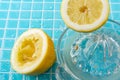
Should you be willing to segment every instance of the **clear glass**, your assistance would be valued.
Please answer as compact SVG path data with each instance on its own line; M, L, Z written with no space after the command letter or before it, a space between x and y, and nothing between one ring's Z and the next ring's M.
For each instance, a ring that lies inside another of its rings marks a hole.
M89 33L83 33L77 32L73 30L67 28L62 34L58 42L57 51L57 60L59 65L58 66L56 70L56 76L57 80L120 80L120 41L120 23L117 22L109 19L105 25L103 25L103 27L93 32Z

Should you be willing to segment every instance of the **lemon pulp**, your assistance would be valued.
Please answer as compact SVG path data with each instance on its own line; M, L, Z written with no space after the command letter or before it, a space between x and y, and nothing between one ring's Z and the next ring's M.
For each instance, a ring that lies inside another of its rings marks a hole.
M97 29L98 29L104 25L102 24L105 24L108 19L109 14L110 10L109 8L109 4L108 0L63 0L61 6L61 14L62 18L67 26L68 27L76 31L81 32L91 32L96 30Z
M23 41L21 43L19 47L18 45L18 51L17 49L18 57L18 62L20 66L27 66L32 65L30 64L34 62L38 59L36 58L41 55L40 52L41 50L42 52L42 48L43 44L40 42L43 42L41 38L39 37L38 39L37 36L33 36L29 35L30 36L25 37Z
M69 0L68 5L67 13L69 17L71 20L72 21L75 23L79 24L79 25L83 24L81 25L86 24L90 24L94 22L98 19L99 19L102 12L103 6L102 2L100 1L102 0L94 0L96 1L90 0Z
M53 41L51 39L45 32L40 29L31 29L25 32L18 38L13 47L11 57L11 65L14 70L19 73L24 74L34 75L43 73L49 69L55 61L56 59L56 55L55 53Z

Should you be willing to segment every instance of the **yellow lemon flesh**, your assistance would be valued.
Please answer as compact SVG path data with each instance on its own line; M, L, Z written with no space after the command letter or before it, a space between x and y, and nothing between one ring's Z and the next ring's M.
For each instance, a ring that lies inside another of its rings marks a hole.
M109 12L109 4L108 0L64 0L62 1L61 10L61 14L64 21L68 26L69 27L73 29L74 30L81 32L90 32L95 30L99 28L108 20Z
M38 74L43 73L51 67L54 62L55 62L56 58L54 47L53 41L51 40L49 36L40 29L31 29L27 31L22 34L15 43L13 49L12 48L11 60L11 64L13 69L19 73L24 74L34 75Z

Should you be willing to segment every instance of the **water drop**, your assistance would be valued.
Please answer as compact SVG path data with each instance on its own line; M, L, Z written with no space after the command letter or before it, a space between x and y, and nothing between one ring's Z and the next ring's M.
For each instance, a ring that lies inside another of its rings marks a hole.
M108 75L112 73L109 71L108 71L107 75L108 73Z
M81 68L82 66L80 63L79 67Z

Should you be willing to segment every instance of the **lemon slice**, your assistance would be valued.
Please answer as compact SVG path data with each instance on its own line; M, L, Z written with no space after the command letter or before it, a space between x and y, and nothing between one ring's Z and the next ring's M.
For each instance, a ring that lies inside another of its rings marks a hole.
M90 32L95 30L99 28L108 20L109 12L110 11L109 8L109 4L108 0L64 0L62 1L61 10L61 14L64 21L68 26L68 27L73 29L74 30L81 32Z
M22 34L15 43L13 49L12 48L11 60L11 64L13 69L19 73L25 74L36 75L34 74L39 74L44 72L50 68L54 62L55 62L56 58L54 47L54 45L52 41L48 35L44 33L41 29L31 29L27 31Z

